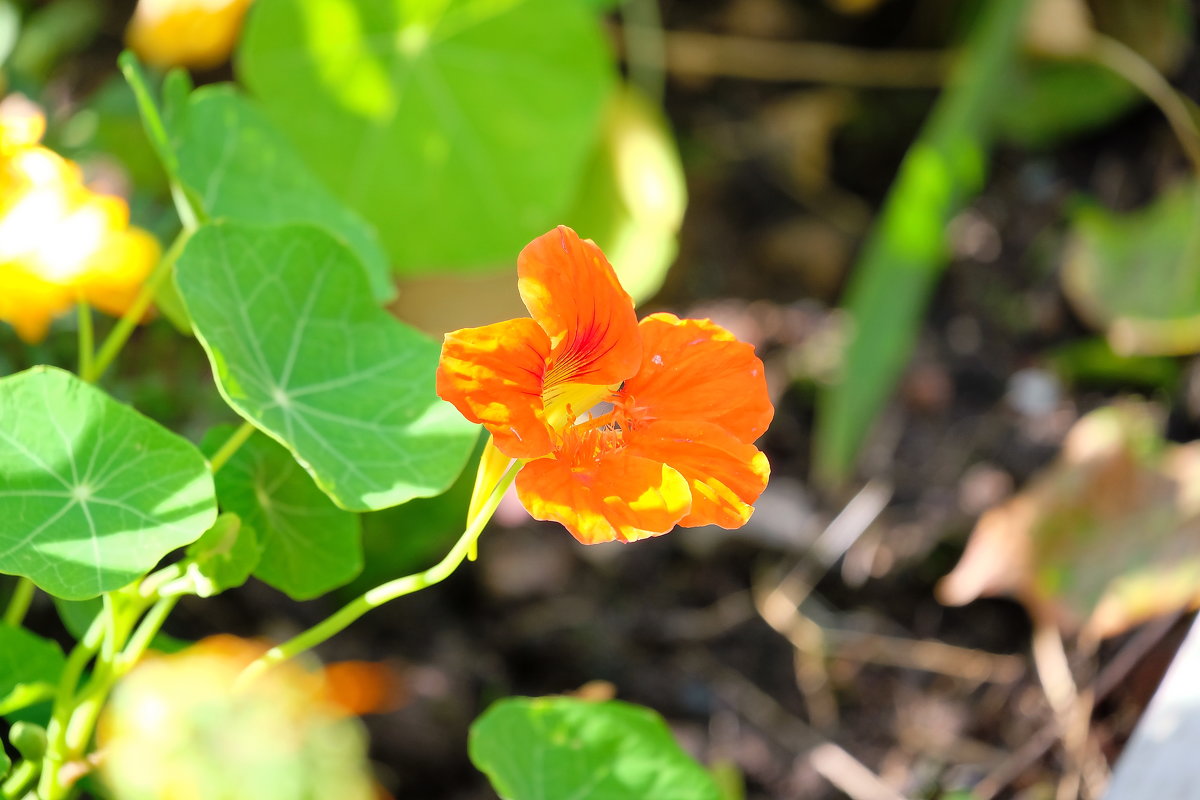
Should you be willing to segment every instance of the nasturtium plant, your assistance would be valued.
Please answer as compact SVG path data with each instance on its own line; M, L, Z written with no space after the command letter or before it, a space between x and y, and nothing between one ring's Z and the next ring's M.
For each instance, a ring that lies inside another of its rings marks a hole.
M37 367L0 380L0 469L5 479L0 487L0 571L28 577L42 589L65 599L84 599L117 589L146 573L167 553L198 538L217 517L213 480L200 453L192 444L63 370Z
M257 556L250 569L256 577L297 599L306 599L321 595L353 579L361 569L363 560L359 516L336 506L283 446L262 434L255 434L240 447L215 479L222 508L238 513L243 523L257 532ZM235 432L232 426L218 426L206 436L207 449L213 452Z
M558 0L414 0L259 0L251 9L236 64L239 76L321 179L377 227L396 270L412 272L500 266L525 242L556 223L567 210L593 145L615 72L597 17L583 3Z
M186 107L171 120L174 131L173 142L178 154L180 179L209 217L265 226L307 222L328 231L349 246L366 270L375 299L385 302L395 294L390 265L374 230L361 217L334 197L311 173L294 150L251 100L230 85L205 86L191 93Z
M43 143L47 117L26 98L0 103L0 314L27 344L76 333L75 372L47 363L0 379L0 564L6 599L0 623L0 714L8 722L0 748L0 800L72 800L83 793L123 800L191 794L235 799L376 797L358 714L384 707L348 696L333 675L372 676L382 692L393 670L382 664L337 673L293 661L374 608L444 580L469 559L509 485L538 518L558 521L584 543L662 535L679 526L745 525L770 473L756 442L774 415L761 362L750 346L709 320L635 314L634 301L654 294L672 257L686 197L678 152L660 112L632 88L620 89L601 17L612 0L255 0L234 68L242 82L202 86L179 67L158 81L127 51L116 60L130 91L108 89L64 127L51 124L47 143L73 142L79 158L95 156L111 138L88 120L113 105L126 125L135 106L149 147L123 149L140 190L130 203L92 191L81 167ZM474 728L471 754L504 797L717 798L716 786L651 711L620 703L588 704L559 699L497 705ZM363 571L362 513L394 509L418 497L438 499L373 518L377 544L391 549L342 608L290 639L275 644L221 636L190 643L162 631L181 598L208 598L257 579L297 601L318 598L354 580ZM440 346L384 309L405 274L474 275L515 262L520 296L532 316L453 331ZM155 65L221 66L247 1L142 0L127 37ZM145 414L129 375L160 366L158 342L177 333L160 325L149 351L138 327L162 315L177 327L179 346L207 355L214 381L187 384L212 399L170 418L186 438ZM47 593L73 645L68 653L35 631L42 621ZM462 528L456 541L416 541L449 525ZM544 774L509 767L553 756ZM402 552L409 567L441 559L413 574L394 576ZM30 351L31 361L63 352L54 346ZM97 326L93 308L121 316ZM186 28L189 41L158 41ZM473 452L480 466L462 474Z
M647 709L618 701L592 702L566 697L512 698L498 701L472 725L469 747L472 762L489 776L493 786L504 800L539 800L543 798L585 797L594 800L719 800L720 794L711 776L682 750L661 717Z
M177 280L198 337L209 354L222 396L246 419L288 447L336 503L349 510L375 510L444 491L460 472L477 434L432 393L438 347L376 306L360 263L346 246L322 230L305 224L266 228L219 222L201 228L190 240L177 265Z

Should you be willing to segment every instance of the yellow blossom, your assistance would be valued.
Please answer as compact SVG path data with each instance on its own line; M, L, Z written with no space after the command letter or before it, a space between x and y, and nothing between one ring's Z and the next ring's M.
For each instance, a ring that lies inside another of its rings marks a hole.
M12 325L23 339L30 343L43 339L52 319L82 300L115 316L126 312L161 253L157 241L145 231L129 226L128 206L122 199L93 192L85 186L78 166L37 143L44 128L44 118L26 103L6 99L0 106L0 287L0 319Z
M126 33L127 44L146 62L162 67L179 66L200 69L209 69L220 65L228 59L240 32L244 16L251 0L139 0Z

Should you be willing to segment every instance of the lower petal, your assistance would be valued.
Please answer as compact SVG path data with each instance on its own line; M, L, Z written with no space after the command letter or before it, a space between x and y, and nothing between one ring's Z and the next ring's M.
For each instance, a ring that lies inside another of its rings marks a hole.
M612 541L629 542L669 532L687 513L692 501L688 483L679 472L659 462L618 451L604 454L589 464L580 464L558 457L535 460L525 465L517 475L516 483L518 498L534 518L562 523L580 543L589 544Z
M486 326L459 330L446 334L436 377L438 395L451 403L469 420L483 424L492 435L497 449L511 458L538 458L550 452L552 443L543 408L542 393L542 378L550 348L548 337L531 318L520 318Z
M770 471L766 456L752 445L746 444L724 429L713 423L656 422L626 433L627 452L666 463L687 480L692 496L691 511L679 521L680 526L691 527L712 524L728 529L736 529L745 524L753 513L752 505L766 487Z

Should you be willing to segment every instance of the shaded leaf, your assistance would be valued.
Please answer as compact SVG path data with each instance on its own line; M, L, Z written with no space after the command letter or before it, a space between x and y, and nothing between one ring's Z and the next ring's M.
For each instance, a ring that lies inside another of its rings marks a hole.
M376 306L363 273L349 268L355 257L345 246L320 229L302 224L268 229L219 222L202 227L189 242L177 265L177 279L199 338L210 357L223 398L244 417L288 447L326 493L347 510L371 510L400 504L414 497L436 495L448 487L462 468L476 437L476 429L434 394L434 375L440 350L436 344L400 323Z
M386 0L259 0L250 12L237 64L239 75L308 163L335 192L376 226L398 272L509 264L524 243L558 223L573 196L597 133L596 126L615 73L595 14L582 3L557 0L420 0L401 4Z
M374 296L382 303L395 295L390 266L375 231L361 217L333 196L311 173L284 138L248 98L231 85L206 86L190 94L185 112L175 114L173 142L178 154L180 178L210 218L263 226L305 222L320 227L343 241L354 252L368 276Z
M59 646L54 642L36 635L20 627L0 623L0 715L7 715L26 707L34 702L43 702L46 698L36 693L36 687L47 684L54 685L65 664L65 659Z
M1178 185L1143 210L1119 216L1090 202L1079 205L1072 216L1073 227L1065 255L1062 277L1064 291L1078 313L1098 329L1106 332L1113 351L1123 355L1176 355L1200 351L1200 188L1192 181Z
M469 750L473 763L487 775L497 793L506 800L579 797L594 800L717 800L721 794L709 774L680 748L662 718L649 709L616 701L595 703L566 697L510 698L495 703L471 726Z
M201 453L185 440L72 375L56 368L37 367L0 380L0 550L0 571L26 576L48 593L67 599L84 599L122 587L143 575L170 551L196 540L217 517L212 476Z
M246 441L217 474L215 479L222 510L236 512L258 535L254 564L250 566L255 576L296 599L307 599L318 596L353 579L361 571L363 561L359 517L337 507L320 489L286 449L266 436L256 434ZM231 426L218 426L205 437L205 451L214 452L234 430Z
M938 585L939 599L948 604L964 604L982 595L1011 594L1023 601L1034 617L1072 628L1081 626L1097 637L1113 636L1152 616L1200 604L1200 441L1180 446L1164 442L1158 431L1159 423L1150 406L1129 402L1100 409L1082 418L1068 434L1058 461L1034 479L1023 492L981 516L959 565Z

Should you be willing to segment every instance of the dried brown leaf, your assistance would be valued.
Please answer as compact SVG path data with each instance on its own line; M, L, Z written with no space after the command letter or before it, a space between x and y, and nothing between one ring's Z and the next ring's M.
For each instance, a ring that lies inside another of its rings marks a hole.
M1150 617L1200 604L1200 442L1177 446L1162 441L1157 414L1147 403L1123 402L1085 415L1069 432L1058 460L1009 501L986 512L978 522L960 562L936 589L941 602L956 606L986 595L1010 594L1023 601L1035 618L1101 637L1113 636Z

